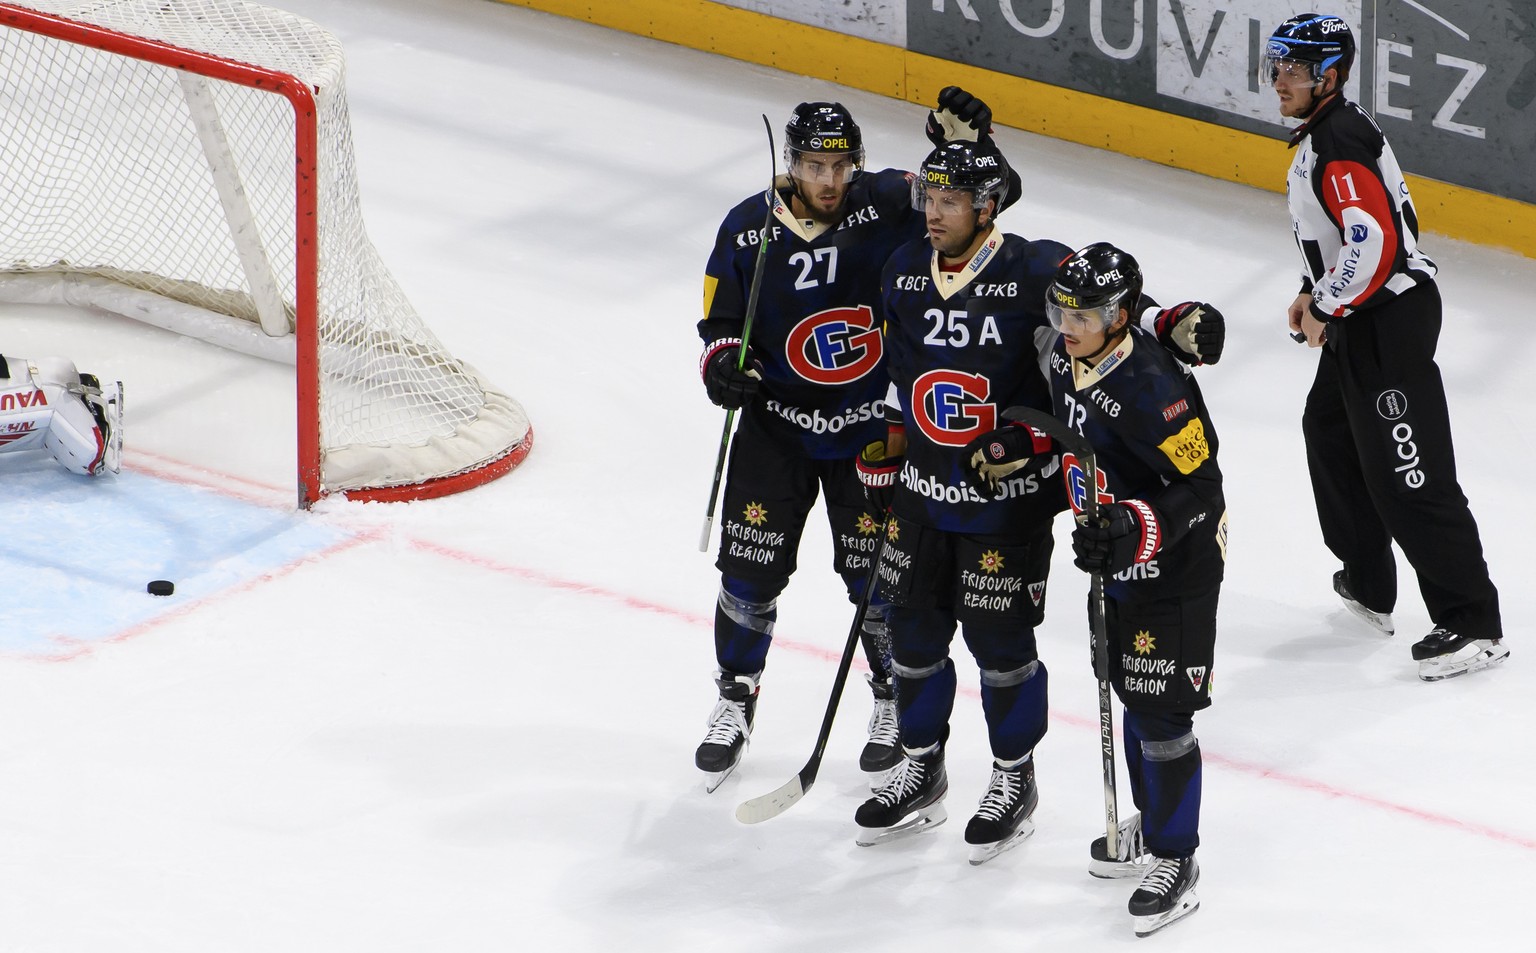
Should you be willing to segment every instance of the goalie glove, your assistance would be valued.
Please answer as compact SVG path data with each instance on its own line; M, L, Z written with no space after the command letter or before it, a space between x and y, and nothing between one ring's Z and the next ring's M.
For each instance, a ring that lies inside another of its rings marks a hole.
M736 338L722 338L708 344L701 358L700 370L709 399L715 404L727 410L738 410L756 394L762 379L761 364L753 357L751 349ZM743 361L740 353L745 352Z
M886 442L882 440L868 443L856 461L856 472L863 487L865 499L882 515L889 511L894 498L897 477L904 458L900 455L890 457L886 456Z
M1074 565L1087 572L1111 575L1121 572L1136 564L1150 562L1162 548L1162 530L1155 510L1143 500L1131 499L1109 505L1100 511L1098 525L1089 525L1086 516L1080 515L1072 533Z
M937 108L930 112L925 131L928 137L936 146L949 141L962 140L975 141L992 133L992 112L986 104L958 86L948 86L939 92Z
M1183 362L1190 365L1213 364L1220 360L1225 338L1225 317L1211 304L1200 302L1185 302L1160 311L1154 321L1154 329L1158 340Z
M995 494L1006 478L1029 464L1036 456L1051 453L1052 445L1050 438L1038 433L1026 425L1015 423L986 433L967 444L962 453L967 481L980 491Z

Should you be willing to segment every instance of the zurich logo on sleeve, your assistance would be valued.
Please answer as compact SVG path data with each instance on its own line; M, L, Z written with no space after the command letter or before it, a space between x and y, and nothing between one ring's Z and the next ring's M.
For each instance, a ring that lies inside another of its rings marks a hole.
M1360 243L1365 241L1369 235L1369 229L1364 224L1353 224L1350 229L1350 241L1353 243Z

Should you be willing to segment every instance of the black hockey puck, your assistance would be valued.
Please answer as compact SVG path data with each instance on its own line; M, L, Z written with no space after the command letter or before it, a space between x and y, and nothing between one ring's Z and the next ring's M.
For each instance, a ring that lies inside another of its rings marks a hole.
M174 583L167 580L155 580L148 583L146 588L148 593L157 596L170 596L174 591Z

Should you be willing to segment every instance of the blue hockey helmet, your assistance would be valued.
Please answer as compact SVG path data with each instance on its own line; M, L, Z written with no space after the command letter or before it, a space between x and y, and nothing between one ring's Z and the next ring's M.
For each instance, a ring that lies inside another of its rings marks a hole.
M1340 82L1348 75L1356 54L1356 44L1348 23L1339 16L1308 13L1291 17L1274 30L1266 44L1259 68L1259 81L1266 86L1273 83L1279 70L1286 64L1303 64L1309 69L1313 85L1321 83L1327 69L1337 69Z

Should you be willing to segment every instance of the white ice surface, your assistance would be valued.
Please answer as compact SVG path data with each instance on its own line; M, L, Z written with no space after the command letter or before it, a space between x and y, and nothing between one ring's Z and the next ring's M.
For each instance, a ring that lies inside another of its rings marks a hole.
M957 644L962 683L950 752L950 824L902 846L856 849L851 815L866 791L855 762L869 703L851 684L818 785L790 813L755 828L737 824L732 808L788 779L809 755L851 612L830 569L828 532L815 514L780 616L753 745L738 775L708 797L690 760L714 696L710 621L718 576L696 547L721 421L696 379L700 274L721 214L769 174L761 112L779 127L796 101L838 98L859 116L874 166L912 167L927 150L916 106L482 0L293 0L287 6L331 28L346 46L364 202L373 241L446 344L526 403L537 434L533 455L508 478L456 498L406 505L327 504L311 515L294 514L292 371L115 318L41 307L0 311L0 349L13 354L61 353L128 388L127 468L111 491L125 501L72 521L54 503L107 493L40 460L0 459L8 582L0 681L0 952L153 953L228 951L751 951L1114 950L1140 942L1183 951L1522 949L1536 856L1532 557L1533 389L1524 352L1536 281L1533 262L1429 235L1448 304L1440 357L1452 403L1461 471L1503 599L1512 659L1500 670L1440 684L1419 683L1407 647L1429 624L1406 564L1395 640L1366 631L1333 597L1302 458L1298 416L1315 357L1283 333L1297 268L1281 197L1010 130L999 133L1027 188L1003 224L1027 237L1115 241L1139 256L1159 297L1217 301L1231 324L1226 358L1200 375L1219 429L1233 525L1212 708L1196 720L1206 761L1200 912L1150 941L1135 941L1123 906L1132 885L1089 879L1083 863L1099 822L1100 778L1080 576L1059 553L1041 651L1052 672L1052 729L1037 753L1042 798L1033 839L985 867L969 868L960 831L989 774L973 666ZM29 632L19 613L102 597L133 603L107 630ZM135 603L150 572L184 583L170 600Z

